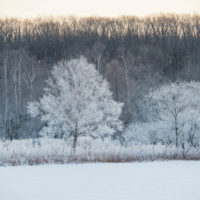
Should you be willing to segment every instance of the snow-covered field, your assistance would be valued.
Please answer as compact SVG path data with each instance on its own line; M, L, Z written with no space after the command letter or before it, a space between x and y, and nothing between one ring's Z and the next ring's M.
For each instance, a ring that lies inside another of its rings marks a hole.
M80 164L58 165L23 166L13 167L0 167L0 199L3 200L200 200L200 191L199 187L200 179L200 161L165 161L163 162L124 163L112 164Z

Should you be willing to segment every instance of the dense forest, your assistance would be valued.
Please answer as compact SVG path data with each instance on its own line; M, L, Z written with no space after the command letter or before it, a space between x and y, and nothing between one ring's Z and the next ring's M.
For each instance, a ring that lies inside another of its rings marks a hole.
M27 103L41 97L46 84L45 80L49 77L52 66L60 60L75 58L82 55L87 58L88 62L94 63L96 68L103 77L107 79L110 84L114 99L125 104L122 119L126 125L132 122L144 122L147 120L143 106L143 99L150 89L162 84L179 80L184 80L188 81L193 80L200 81L200 15L186 15L162 14L157 16L150 16L142 18L131 16L123 16L115 18L97 17L92 17L80 18L72 16L67 17L26 19L4 18L0 19L0 87L1 91L0 96L0 137L11 139L37 137L42 125L37 119L31 119L26 110Z

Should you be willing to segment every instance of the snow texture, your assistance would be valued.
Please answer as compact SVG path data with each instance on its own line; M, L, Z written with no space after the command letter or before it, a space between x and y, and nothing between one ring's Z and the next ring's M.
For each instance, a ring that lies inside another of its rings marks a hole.
M0 167L0 199L5 200L190 200L199 200L200 198L199 182L200 178L200 161L167 161L163 162L110 164L81 164L59 165L26 166L14 167Z

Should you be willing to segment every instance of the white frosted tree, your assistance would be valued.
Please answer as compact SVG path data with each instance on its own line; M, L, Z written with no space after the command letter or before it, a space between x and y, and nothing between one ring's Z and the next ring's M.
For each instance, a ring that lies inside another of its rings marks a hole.
M78 59L73 59L69 61L64 60L54 66L51 72L52 77L48 79L46 88L45 89L45 94L38 101L30 102L27 108L32 117L38 116L46 125L41 131L41 136L58 137L66 138L73 137L73 149L76 150L77 141L79 136L84 136L101 137L110 136L117 131L121 131L123 127L120 118L119 120L122 110L123 104L114 101L107 81L103 79L96 69L94 65L87 62L87 61L83 56Z
M158 88L153 90L147 95L145 99L146 103L142 102L147 108L147 112L146 114L149 119L148 122L140 123L133 123L128 126L124 132L125 144L129 145L141 143L146 144L154 144L161 143L165 145L176 145L176 147L186 149L185 147L196 147L200 145L200 82L176 82L161 86Z
M154 131L158 133L158 137L160 137L160 140L164 139L165 141L172 142L177 146L181 146L184 147L184 144L187 143L194 146L199 141L200 119L200 82L177 82L165 85L153 91L146 97L146 101L148 102L149 116L151 120L154 125L153 127Z

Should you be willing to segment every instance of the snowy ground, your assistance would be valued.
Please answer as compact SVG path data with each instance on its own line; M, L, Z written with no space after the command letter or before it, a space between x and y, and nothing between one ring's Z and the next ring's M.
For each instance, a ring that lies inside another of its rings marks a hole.
M124 163L118 164L80 164L58 165L27 166L9 167L0 167L0 199L3 200L200 200L200 191L199 187L200 179L200 161L165 161L163 162Z

